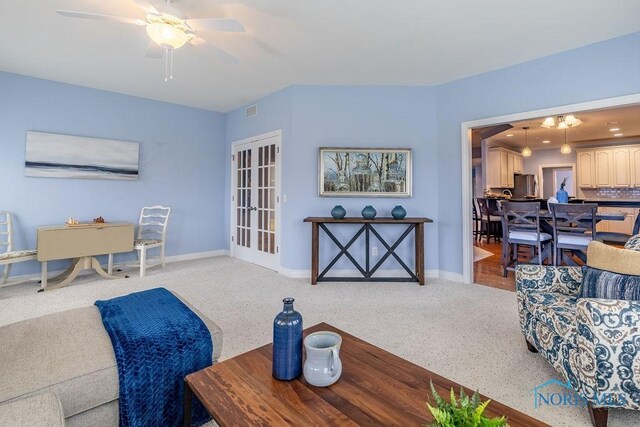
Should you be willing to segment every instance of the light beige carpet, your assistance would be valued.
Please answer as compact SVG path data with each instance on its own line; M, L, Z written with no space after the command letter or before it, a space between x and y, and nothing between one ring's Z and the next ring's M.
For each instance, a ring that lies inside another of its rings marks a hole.
M18 285L0 290L0 325L71 308L91 305L97 299L108 298L152 287L163 286L177 291L220 326L225 333L222 360L271 341L273 317L282 309L281 299L289 295L296 299L295 308L302 313L306 327L325 321L424 367L485 394L547 423L559 426L590 426L587 408L562 407L534 409L532 388L558 376L542 356L528 352L519 328L515 293L481 286L433 280L423 287L413 283L322 283L312 287L308 280L288 278L268 270L225 257L170 264L164 271L151 269L147 277L112 280L98 280L93 276L84 277L69 287L44 293L36 293L37 284ZM616 410L610 412L610 427L640 425L640 412Z

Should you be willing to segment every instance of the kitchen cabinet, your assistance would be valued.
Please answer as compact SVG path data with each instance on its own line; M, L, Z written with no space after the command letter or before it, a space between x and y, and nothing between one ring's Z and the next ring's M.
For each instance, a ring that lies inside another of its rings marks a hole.
M631 150L627 147L620 147L618 148L613 148L611 151L612 166L611 170L612 186L615 188L631 187L630 162L629 155Z
M501 188L505 189L514 187L514 173L521 173L524 170L522 156L512 151L501 148L493 148L488 151L488 156L486 164L487 174L487 187L492 188ZM518 172L516 168L519 168L520 172Z
M640 146L635 146L630 148L630 164L631 186L634 187L640 187Z
M601 147L583 150L577 150L577 183L580 188L640 188L640 145L628 146Z
M594 152L595 161L596 179L595 178L596 187L612 187L612 154L611 150L607 149L599 149Z
M579 187L584 188L591 188L595 187L595 155L594 151L577 151L577 182Z
M521 156L516 154L515 156L514 154L514 173L517 174L524 174L524 158Z
M597 212L604 213L613 213L617 214L620 213L626 216L624 221L601 221L596 225L596 230L602 232L611 232L622 233L632 235L634 224L639 211L638 208L620 207L599 207Z

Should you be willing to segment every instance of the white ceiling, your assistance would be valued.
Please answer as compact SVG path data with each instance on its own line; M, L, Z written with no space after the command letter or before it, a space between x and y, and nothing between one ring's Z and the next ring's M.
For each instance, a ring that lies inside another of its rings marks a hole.
M630 106L582 112L568 111L567 113L574 113L583 123L576 127L567 129L567 142L574 147L579 146L595 145L603 142L612 143L626 143L632 141L637 141L640 137L640 105ZM564 143L565 132L556 127L548 129L540 126L546 117L542 117L534 119L509 123L514 127L487 139L491 145L508 146L519 149L528 144L532 150L559 147ZM526 138L523 127L528 127ZM615 128L619 128L619 131L610 131ZM616 138L615 133L622 133ZM550 143L543 143L546 139Z
M204 47L185 46L175 52L174 81L164 83L163 60L144 58L148 38L143 27L109 22L65 18L54 13L58 8L144 19L144 12L131 0L0 0L0 70L213 110L228 111L269 93L292 84L419 85L437 84L496 69L626 34L640 31L640 0L531 0L527 1L497 0L176 0L173 5L190 17L226 17L239 19L248 30L245 34L207 33L203 36L241 59L240 65L227 65Z

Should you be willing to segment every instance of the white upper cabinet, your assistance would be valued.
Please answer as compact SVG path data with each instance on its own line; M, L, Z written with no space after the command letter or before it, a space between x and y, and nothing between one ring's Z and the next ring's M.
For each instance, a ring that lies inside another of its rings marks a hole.
M597 187L606 188L625 188L640 187L640 145L628 146L603 147L581 150L577 150L577 178L578 186L582 188L593 188Z
M595 187L595 155L594 151L579 151L577 154L577 178L578 186L582 188L591 188Z
M595 150L596 178L596 187L612 187L612 154L611 150L607 149Z
M627 147L619 147L611 150L612 162L612 186L618 188L631 187L630 161L630 149Z
M631 179L631 185L634 187L640 187L640 146L630 147L630 156L629 154L630 159Z
M524 159L522 156L515 154L514 157L514 173L517 174L523 174L524 172Z
M492 188L514 188L514 173L516 173L516 163L519 156L518 154L503 148L494 148L489 150L486 164L487 172L487 187Z

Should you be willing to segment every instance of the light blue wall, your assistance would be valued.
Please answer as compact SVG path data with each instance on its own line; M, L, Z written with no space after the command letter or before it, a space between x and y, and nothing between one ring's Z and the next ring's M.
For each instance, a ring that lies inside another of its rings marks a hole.
M462 274L461 158L460 127L462 122L500 115L636 93L640 93L640 32L630 35L435 87L338 87L298 86L286 89L258 100L259 118L243 119L244 108L227 114L227 142L283 127L285 172L283 178L283 192L289 195L289 204L283 207L283 266L294 269L309 269L309 230L301 221L305 216L327 214L335 203L343 204L350 213L356 213L367 203L374 204L385 213L396 201L376 199L326 199L317 197L317 148L324 145L391 146L409 146L415 150L414 198L398 202L409 208L410 214L430 216L436 220L436 224L427 227L427 267Z
M0 210L9 210L15 214L16 249L35 248L36 227L40 225L61 224L70 216L86 221L101 215L108 221L121 220L137 223L140 207L163 203L173 208L168 230L167 255L174 255L226 248L226 233L219 215L225 192L224 170L225 140L225 120L223 114L12 74L0 73ZM25 134L29 130L140 142L140 176L138 181L125 181L29 178L24 176ZM18 275L37 271L40 265L33 263L15 264L13 271Z
M462 273L462 225L460 192L462 187L461 176L461 123L477 119L636 93L640 93L640 32L533 61L439 86L437 90L438 156L439 221L438 230L439 235L440 269L456 273Z
M435 89L427 87L360 87L294 86L275 93L257 101L258 116L244 119L244 107L227 115L227 141L231 143L236 140L279 129L283 129L283 194L287 195L287 203L282 205L282 266L297 270L310 269L310 225L302 222L305 217L328 215L333 205L342 204L350 215L357 216L366 204L374 205L381 216L390 216L390 211L397 203L405 206L411 216L427 216L437 220L437 213L437 176L435 106ZM323 146L390 147L408 147L414 150L414 197L410 199L384 199L322 198L317 195L318 175L318 148ZM428 225L426 231L426 268L437 269L438 262L436 225ZM410 238L401 250L410 251ZM383 235L389 239L393 233L389 230ZM353 268L347 262L338 267ZM398 268L390 262L388 268Z

